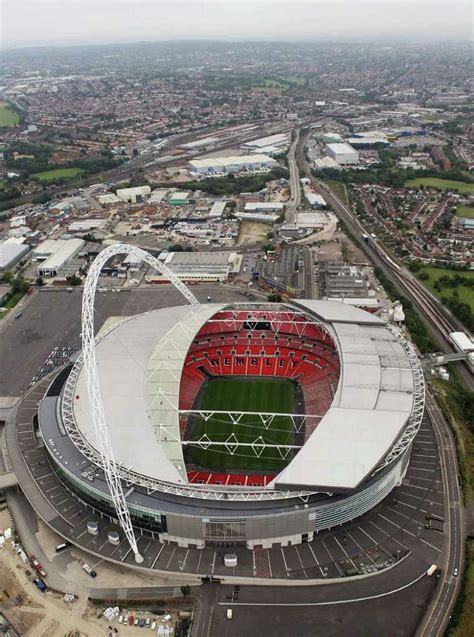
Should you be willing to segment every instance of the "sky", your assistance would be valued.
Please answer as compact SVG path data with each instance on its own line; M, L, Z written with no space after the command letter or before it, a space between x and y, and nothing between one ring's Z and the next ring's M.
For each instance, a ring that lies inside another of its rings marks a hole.
M158 0L0 0L0 46L5 49L27 46L73 45L187 39L228 40L366 40L400 39L419 40L472 40L472 3L463 1L401 0L309 0L305 1L263 0L217 0L210 2L195 0L175 0L171 2Z

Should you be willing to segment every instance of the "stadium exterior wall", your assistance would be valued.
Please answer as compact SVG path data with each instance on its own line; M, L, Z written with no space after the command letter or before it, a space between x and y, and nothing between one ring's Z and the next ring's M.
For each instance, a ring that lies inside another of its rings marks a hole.
M313 539L314 534L347 523L369 511L389 495L393 488L400 485L406 473L411 450L411 445L393 465L355 493L332 502L324 501L312 505L296 499L300 503L289 512L267 511L261 515L237 516L229 509L228 515L214 515L211 502L207 509L204 502L199 515L189 515L184 513L166 512L164 504L163 510L152 509L129 503L129 508L134 525L157 534L162 541L172 542L183 548L193 547L202 548L207 544L218 544L228 546L244 545L249 549L300 544ZM50 453L51 460L57 465L59 476L73 494L100 514L115 519L111 497L71 473Z

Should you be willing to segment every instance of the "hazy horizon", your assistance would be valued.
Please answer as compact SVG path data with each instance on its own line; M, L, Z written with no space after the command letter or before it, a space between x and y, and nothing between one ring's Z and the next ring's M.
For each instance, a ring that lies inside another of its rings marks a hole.
M382 0L368 2L356 0L342 0L306 2L291 2L260 0L256 2L227 0L211 2L188 1L166 2L131 2L127 0L99 0L95 2L76 0L51 1L47 0L1 0L1 46L3 50L30 47L103 45L183 41L277 42L346 41L472 41L472 7L470 2L449 2Z

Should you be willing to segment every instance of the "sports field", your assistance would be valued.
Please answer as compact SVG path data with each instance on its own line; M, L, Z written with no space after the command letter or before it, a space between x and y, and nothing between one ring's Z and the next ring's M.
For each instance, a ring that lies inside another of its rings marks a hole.
M31 176L42 181L49 181L54 180L60 178L72 178L83 172L83 169L75 167L71 167L67 168L61 168L35 173Z
M448 189L456 190L461 193L468 194L474 193L474 183L471 183L453 180L448 180L440 178L424 177L411 179L405 182L405 187L417 187L422 185L426 188L432 188L441 190Z
M290 381L277 379L236 379L220 378L209 381L202 391L199 408L206 410L294 413L295 387ZM251 443L261 436L264 442L276 444L293 444L293 425L291 419L287 417L275 418L266 430L258 416L243 416L238 424L233 425L227 415L217 415L207 421L195 417L192 424L190 439L195 440L206 434L211 441L224 442L234 433L236 443ZM259 470L275 471L281 469L291 459L291 455L284 460L277 449L265 449L258 458L250 448L237 445L234 456L224 447L210 445L207 449L190 446L190 459L193 464L204 469L222 470L229 469L246 471Z

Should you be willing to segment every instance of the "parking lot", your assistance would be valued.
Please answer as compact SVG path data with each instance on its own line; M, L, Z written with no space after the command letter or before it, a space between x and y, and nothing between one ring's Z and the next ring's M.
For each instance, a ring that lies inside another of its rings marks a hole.
M48 366L47 361L56 347L76 347L80 346L82 289L75 289L73 293L68 293L64 290L42 290L36 292L27 300L18 319L12 316L0 330L0 397L21 396L28 387L33 377L41 373L40 369ZM115 316L130 316L154 309L184 304L184 300L180 293L168 285L160 285L152 288L124 289L118 292L110 291L97 293L95 309L95 328L97 332L108 317ZM190 287L199 300L205 302L210 295L213 302L227 302L246 299L238 290L218 285L200 285Z

